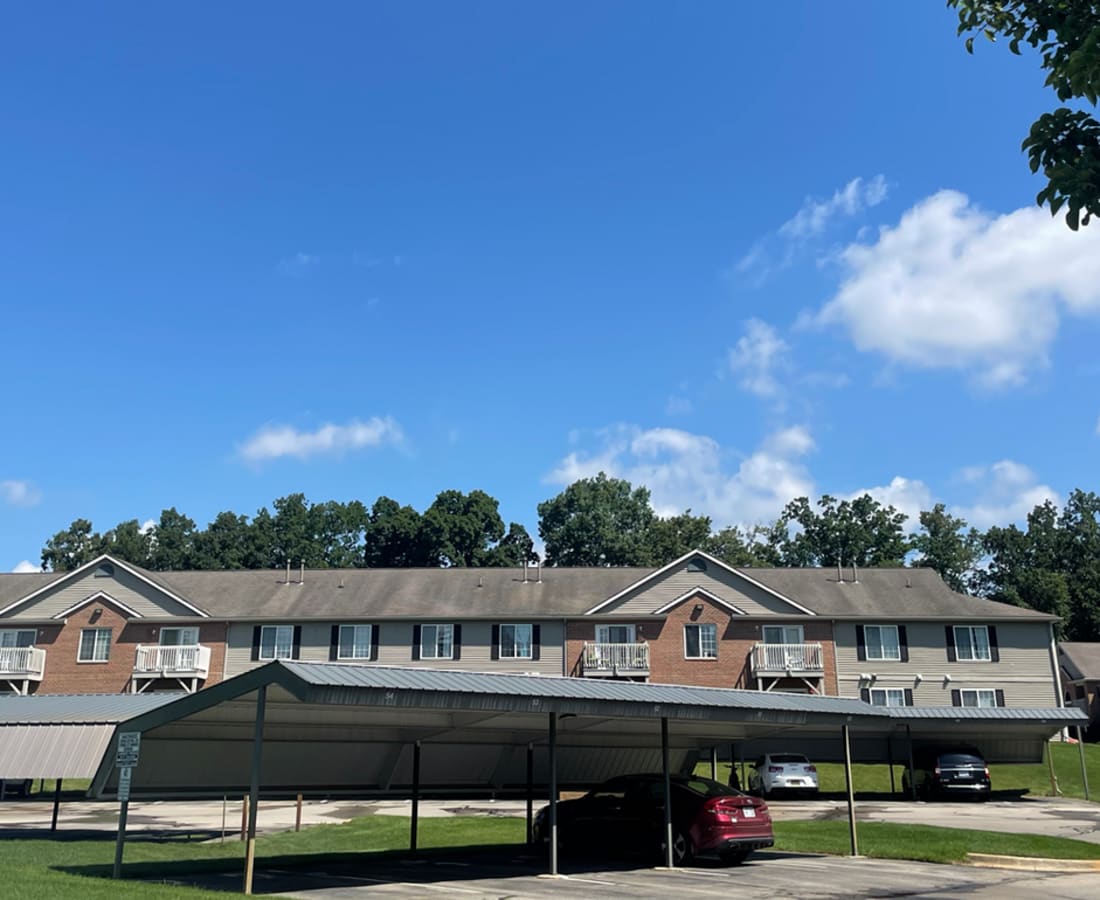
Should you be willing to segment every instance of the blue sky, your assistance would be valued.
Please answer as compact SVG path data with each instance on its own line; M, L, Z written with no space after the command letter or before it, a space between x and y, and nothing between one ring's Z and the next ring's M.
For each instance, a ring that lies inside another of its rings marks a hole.
M940 501L981 528L1020 520L1035 503L1094 485L1100 408L1100 224L1075 235L1032 204L1041 185L1018 148L1033 118L1054 105L1035 60L980 41L968 57L942 4L494 3L31 5L9 8L0 38L0 300L4 337L0 373L7 426L0 448L0 570L38 563L44 541L80 516L100 530L174 506L204 526L222 509L248 514L293 491L316 501L391 497L423 510L441 489L486 490L534 534L537 503L599 469L649 487L658 510L708 512L717 526L771 519L791 496L871 492L913 514Z

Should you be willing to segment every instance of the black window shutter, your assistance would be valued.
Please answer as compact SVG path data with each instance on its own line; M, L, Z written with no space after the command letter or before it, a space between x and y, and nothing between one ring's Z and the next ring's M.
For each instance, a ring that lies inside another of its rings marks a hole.
M991 661L996 662L1000 661L999 649L996 630L996 626L988 626L987 629L990 651Z
M912 689L904 689L904 705L910 707L914 705L913 700L913 693Z
M421 625L418 624L413 626L412 649L412 660L420 660L421 656Z
M499 660L500 656L500 631L501 629L499 624L494 624L492 627L492 636L491 659L494 660Z
M869 704L871 702L870 689L864 688L860 690L860 699L864 702Z
M866 651L865 634L865 630L863 625L856 625L857 659L860 661L866 661L867 657Z
M332 625L330 644L330 653L329 655L330 661L336 661L338 658L339 645L340 625Z
M294 626L293 636L292 659L296 660L300 658L301 642L301 626Z
M907 633L906 626L898 626L898 631L900 651L900 658L902 662L909 662L909 654L907 642ZM911 703L907 705L912 705Z
M534 624L532 627L532 660L536 661L540 660L541 652L541 629L539 624Z
M462 626L458 624L453 625L452 660L459 660L461 657L461 634Z
M260 657L260 651L262 630L262 626L255 626L253 630L252 647L251 659L254 661L258 661Z
M371 631L370 660L376 662L378 658L379 638L379 634L380 626L376 624L371 624Z
M1005 697L1003 689L995 689L996 705L999 707L1005 707Z
M951 691L951 698L953 707L961 707L962 705L961 691L957 689Z
M950 625L945 626L945 631L947 658L948 662L956 662L957 658L955 642L954 627Z

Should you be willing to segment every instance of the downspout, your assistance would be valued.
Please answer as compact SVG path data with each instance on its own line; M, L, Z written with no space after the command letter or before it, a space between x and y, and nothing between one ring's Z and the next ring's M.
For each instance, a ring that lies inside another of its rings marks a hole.
M841 696L841 691L839 675L838 648L836 629L836 620L831 620L832 637L834 672L834 681L836 688L836 692L835 696Z

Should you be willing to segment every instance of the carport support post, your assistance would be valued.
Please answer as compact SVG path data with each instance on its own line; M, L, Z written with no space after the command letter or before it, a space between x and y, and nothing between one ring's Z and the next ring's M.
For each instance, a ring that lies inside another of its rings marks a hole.
M246 850L246 860L244 884L244 894L252 895L252 888L255 858L255 840L258 810L258 799L261 770L265 711L266 707L266 685L261 685L258 690L251 763L248 816L248 832Z
M549 743L548 747L549 779L549 815L550 837L550 874L555 877L558 873L558 829L557 810L558 794L556 758L557 724L557 713L551 712L549 716Z
M526 841L529 846L533 843L533 776L534 754L533 744L529 743L526 750Z
M416 741L413 746L412 801L410 831L410 851L414 853L417 851L420 784L421 741Z
M916 801L917 797L917 789L915 779L915 770L913 750L913 745L910 724L905 725L906 730L908 753L908 766L911 800Z
M1077 725L1076 730L1084 792L1084 796L1087 802L1090 798L1090 792L1087 774L1083 736L1081 727Z
M57 813L61 812L62 806L62 780L58 778L54 785L54 816L50 823L50 831L53 832L57 831ZM1077 736L1080 737L1081 733L1081 729L1077 728ZM1084 792L1087 798L1089 794L1087 787Z
M666 867L674 868L672 834L671 786L670 777L669 744L669 726L667 717L661 717L662 765L664 800L664 834L666 849Z
M718 751L717 746L712 746L710 753L711 780L717 781ZM732 765L732 759L731 761L731 767Z
M854 793L850 745L850 726L846 723L842 728L844 751L844 761L849 823L851 850L852 856L858 856L858 842L855 813Z

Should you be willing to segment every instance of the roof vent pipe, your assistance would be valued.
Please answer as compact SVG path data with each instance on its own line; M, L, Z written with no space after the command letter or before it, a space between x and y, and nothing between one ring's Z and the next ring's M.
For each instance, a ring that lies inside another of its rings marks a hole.
M291 564L288 558L286 565L286 573L285 584L290 584L290 572Z
M541 560L536 561L537 573L537 583L542 583L541 574Z
M527 583L528 579L527 575L528 565L528 561L525 556L523 563L523 576L522 583Z
M843 583L842 566L842 562L838 554L837 567L837 577L838 583Z
M304 558L300 562L300 579L299 583L304 585Z
M853 561L852 565L853 573L853 583L858 583L858 575L856 563Z

